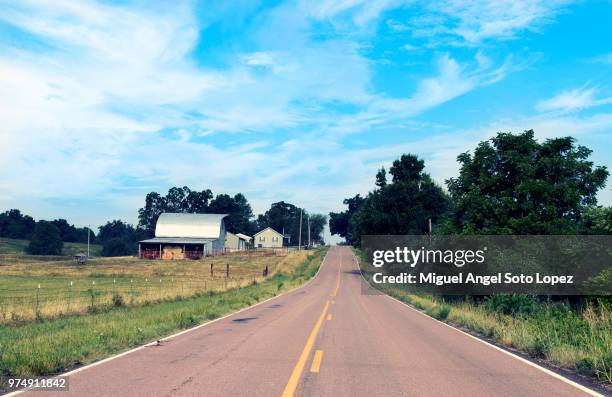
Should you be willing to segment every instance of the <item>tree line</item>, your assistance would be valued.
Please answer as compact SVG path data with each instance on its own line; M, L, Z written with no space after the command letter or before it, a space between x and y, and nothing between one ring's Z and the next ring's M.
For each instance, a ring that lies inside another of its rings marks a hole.
M328 218L321 214L311 214L305 209L283 201L273 203L268 211L255 217L249 202L241 192L234 195L222 194L214 195L210 189L199 191L191 190L188 186L170 188L165 196L155 192L146 194L144 206L138 210L138 222L136 226L118 219L112 220L99 227L97 236L91 230L90 243L102 244L102 256L117 256L130 255L137 252L137 242L154 236L156 223L160 214L164 212L189 213L218 213L229 214L225 219L226 229L230 232L251 235L270 226L285 235L288 244L298 245L300 230L300 213L302 217L302 245L307 243L309 223L312 243L323 244L323 232ZM79 228L69 224L64 218L51 221L40 220L36 223L30 215L24 215L16 208L0 214L0 237L30 240L27 253L43 255L61 255L64 242L87 242L87 228Z
M311 214L305 209L283 201L272 203L270 207L266 212L255 217L248 201L242 193L238 193L233 196L226 194L219 194L214 197L211 190L194 191L185 186L171 188L165 196L153 191L145 196L145 205L138 212L139 223L136 228L143 231L147 237L153 237L157 220L160 214L164 212L191 213L219 213L228 215L225 219L226 230L233 233L242 233L250 236L263 229L270 227L287 236L287 242L293 245L298 245L300 230L300 214L302 218L302 243L305 243L308 233L308 227L310 223L310 236L313 243L323 244L323 232L328 218L321 214Z
M596 193L604 187L609 174L606 166L596 166L588 159L593 151L577 144L572 137L549 139L541 143L535 139L533 129L518 134L500 133L490 139L479 143L472 153L466 151L457 157L460 167L458 176L445 181L447 191L433 181L425 171L425 162L413 154L404 154L389 167L390 182L384 166L375 175L375 188L364 197L358 194L343 201L348 208L344 211L329 214L330 233L343 237L348 244L359 246L361 235L376 234L428 234L430 219L434 234L550 234L612 234L612 208L597 206Z
M16 209L12 209L0 214L0 237L16 239L22 239L31 240L27 248L28 253L36 255L60 255L62 251L64 242L71 242L86 243L88 236L88 227L79 228L69 223L64 219L56 219L51 221L41 220L37 222L29 215L22 214L20 210ZM95 242L96 238L94 231L90 231L90 242Z

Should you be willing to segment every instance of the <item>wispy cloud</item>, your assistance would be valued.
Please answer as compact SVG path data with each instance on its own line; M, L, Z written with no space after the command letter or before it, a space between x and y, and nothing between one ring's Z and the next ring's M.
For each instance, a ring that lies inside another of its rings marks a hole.
M534 64L528 53L497 52L489 42L517 37L550 23L564 8L565 2L498 3L451 1L422 2L342 0L307 1L248 8L236 38L218 27L227 15L189 3L167 6L160 2L144 9L139 3L119 2L72 1L3 3L0 29L10 25L11 35L0 35L0 208L18 207L41 216L75 216L75 223L126 215L132 222L145 192L181 185L246 194L258 212L276 200L293 201L314 211L338 210L345 196L370 190L375 169L406 151L426 154L433 175L441 181L455 170L454 156L494 130L548 125L548 130L598 125L590 130L598 133L612 122L602 114L598 120L571 114L544 113L539 125L526 116L512 123L506 119L498 125L473 120L475 128L453 126L453 119L427 119L433 109L492 87ZM608 100L592 89L566 91L537 105L542 112L592 108ZM213 56L200 50L207 45L218 46L224 62L211 62ZM442 134L436 125L448 123L455 133ZM379 143L378 134L394 137ZM91 214L77 203L88 203ZM23 44L35 40L37 47ZM489 103L469 105L489 107Z
M596 98L597 89L592 87L593 88L581 88L564 91L548 99L539 102L536 106L537 110L542 111L576 111L612 103L612 97L602 98Z

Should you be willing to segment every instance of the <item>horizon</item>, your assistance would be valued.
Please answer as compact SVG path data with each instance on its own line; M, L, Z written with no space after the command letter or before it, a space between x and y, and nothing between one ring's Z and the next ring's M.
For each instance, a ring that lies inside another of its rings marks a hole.
M533 128L538 140L569 135L593 151L589 160L612 169L612 50L603 38L612 36L606 17L610 13L611 3L544 2L478 5L467 2L413 4L359 1L346 3L323 1L278 3L270 6L246 3L237 9L224 4L203 5L192 1L173 8L162 5L146 8L130 2L37 3L4 4L0 20L0 111L2 115L0 209L16 208L38 220L63 218L76 225L96 227L116 218L137 225L137 212L151 190L163 194L172 186L187 186L195 190L211 189L214 195L244 193L256 214L265 212L273 202L284 201L323 215L343 209L342 199L373 190L376 170L407 152L425 159L425 170L446 190L445 180L458 174L457 156L500 131L517 133ZM611 181L598 194L599 205L612 205Z

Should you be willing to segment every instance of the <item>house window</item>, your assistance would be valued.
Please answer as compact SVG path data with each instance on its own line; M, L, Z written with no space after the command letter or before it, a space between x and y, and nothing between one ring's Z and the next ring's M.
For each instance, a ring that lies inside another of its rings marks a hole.
M272 242L278 242L278 237L274 236L272 238Z
M265 236L259 236L259 240L260 242L264 242L265 240Z

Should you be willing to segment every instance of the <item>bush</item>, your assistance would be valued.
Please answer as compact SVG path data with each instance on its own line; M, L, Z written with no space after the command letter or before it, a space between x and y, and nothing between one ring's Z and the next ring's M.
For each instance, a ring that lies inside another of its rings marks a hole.
M125 306L125 303L122 295L118 294L114 294L112 297L112 303L114 307L121 307Z
M128 243L124 239L120 238L112 238L104 243L101 253L102 256L110 257L113 256L123 256L130 255L132 252Z
M61 240L59 230L55 225L50 222L44 221L37 222L28 247L27 249L28 253L35 255L61 255L63 244Z
M494 295L486 297L484 302L484 306L487 311L492 312L509 315L528 315L534 312L537 308L537 299L528 295L519 295L513 294L511 295Z

